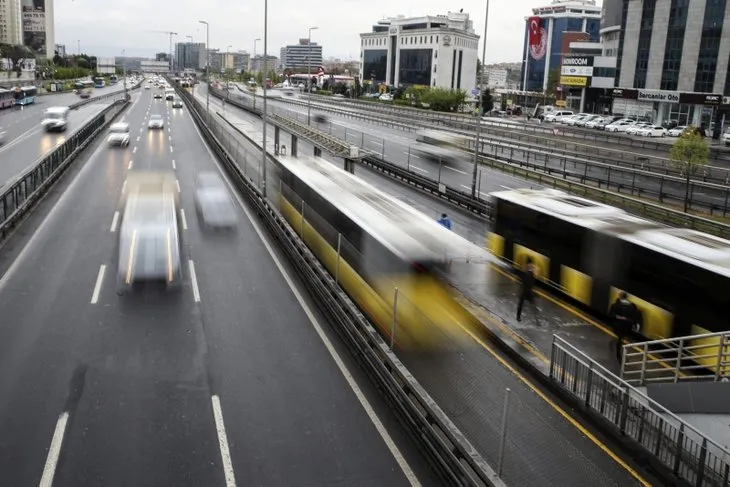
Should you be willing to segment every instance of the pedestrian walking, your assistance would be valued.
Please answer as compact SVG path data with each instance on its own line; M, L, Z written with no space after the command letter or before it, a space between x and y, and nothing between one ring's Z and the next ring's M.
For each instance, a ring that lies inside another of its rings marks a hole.
M526 266L521 279L521 287L516 317L517 321L521 321L521 315L525 301L531 302L536 312L537 309L534 302L534 295L533 291L536 269L531 257L527 257Z
M450 230L452 229L452 223L450 219L447 215L446 213L442 213L441 217L437 220L438 223L446 228Z
M630 335L631 331L640 326L642 318L641 312L635 304L629 300L627 292L621 291L617 299L611 306L609 312L609 316L612 322L617 339L616 344L616 358L620 363L622 359L622 353L623 341Z

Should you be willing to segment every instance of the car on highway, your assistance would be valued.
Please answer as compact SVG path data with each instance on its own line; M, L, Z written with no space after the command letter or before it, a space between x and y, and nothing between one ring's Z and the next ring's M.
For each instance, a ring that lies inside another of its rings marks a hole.
M194 194L196 212L204 228L217 229L234 229L237 223L237 219L234 205L222 179L217 173L209 171L199 173L196 183L195 196Z
M150 116L150 117L148 125L148 129L164 129L164 121L161 114L154 114Z
M121 201L121 220L118 247L117 293L121 295L137 282L155 281L164 283L168 289L179 289L182 279L182 269L180 255L181 248L178 221L178 212L179 200L176 189L174 172L132 171L127 178Z
M150 90L151 88L149 84L148 84L144 86L145 90Z
M686 128L687 130L687 126L683 125L681 126L677 126L672 128L667 131L666 135L672 137L679 137L683 133Z
M175 92L174 89L170 88L166 88L165 91L165 98L167 101L171 101L174 100L175 96Z
M183 108L183 103L181 99L180 98L176 98L173 100L172 107L173 108Z
M154 99L162 99L162 94L158 92L154 94Z
M41 124L47 132L55 131L62 132L66 130L67 128L68 115L70 111L69 107L51 107L43 111L43 118Z
M79 97L83 99L87 99L90 98L90 92L87 90L83 90L79 93Z
M328 117L323 114L315 114L313 118L316 123L327 123L328 121Z
M130 141L129 124L119 122L121 123L115 123L110 126L109 133L107 140L108 145L112 147L116 146L123 147L127 147Z
M664 127L655 125L646 125L636 130L636 135L640 136L649 137L661 137L665 136L667 131Z

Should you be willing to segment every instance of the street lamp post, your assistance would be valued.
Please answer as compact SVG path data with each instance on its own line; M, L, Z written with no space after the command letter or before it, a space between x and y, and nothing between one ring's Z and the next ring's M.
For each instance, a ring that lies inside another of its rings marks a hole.
M309 126L311 119L311 96L312 92L311 73L311 34L312 30L318 29L318 27L310 27L308 37L308 53L307 57L308 73L308 83L309 91L307 107L307 122Z
M209 116L209 97L210 87L209 66L210 62L209 37L209 22L201 20L198 22L206 26L206 47L205 45L206 53L206 78L207 82L206 97L206 110Z
M226 57L225 66L226 86L226 99L229 99L230 86L229 71L228 65L229 55L229 49L233 46L229 44L226 48Z
M172 43L172 39L173 35L178 35L178 34L174 32L170 32L169 35L169 60L170 70L171 74L174 70L173 50Z
M487 32L489 11L489 0L486 0L486 8L482 55L481 64L481 71L479 81L479 92L477 106L477 121L475 142L473 171L472 180L472 197L476 199L477 193L477 184L478 170L479 152L481 129L483 92L484 88L485 62L487 36Z
M264 0L264 36L263 40L264 44L264 53L263 60L264 64L263 85L263 113L262 117L263 131L262 143L263 141L262 160L262 195L266 198L267 168L267 97L266 75L267 71L267 48L268 26L268 0Z
M256 45L258 41L262 41L261 40L260 38L256 38L255 40L254 38L254 43L253 56L251 64L251 70L253 73L253 59L255 59L256 55Z

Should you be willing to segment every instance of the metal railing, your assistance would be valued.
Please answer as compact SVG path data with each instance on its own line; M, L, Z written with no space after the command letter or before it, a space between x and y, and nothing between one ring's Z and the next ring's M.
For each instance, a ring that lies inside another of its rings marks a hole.
M484 156L479 158L482 165L520 178L620 207L630 212L653 220L671 225L689 228L723 237L730 238L730 225L699 216L682 212L634 197L581 182L580 174L576 177L568 177L567 169L563 167L557 171L540 171L540 164L512 164L494 157ZM415 173L408 168L383 160L384 154L361 149L363 163L403 182L413 183L419 187L429 187L428 192L434 196L451 195L458 199L458 204L470 209L484 208L483 214L487 215L491 214L484 199L472 197L466 193L449 187L441 182ZM250 102L231 99L227 102L244 110L261 113L257 110L253 110ZM307 129L309 134L319 133L323 137L328 136L331 141L331 136L325 132L299 123ZM212 95L220 98L225 96L216 90L211 90ZM293 120L284 130L293 130ZM346 141L342 141L344 151L344 144L351 145ZM296 115L292 113L292 118L296 120ZM315 143L315 139L308 139Z
M328 102L332 105L349 106L360 110L411 116L417 119L426 119L435 120L445 124L453 122L475 126L474 116L466 113L446 113L412 107L368 101L341 99L316 95L311 95L313 101L317 100L324 104ZM649 140L634 138L624 134L611 135L605 132L587 129L572 128L561 135L572 139L619 145L619 146L641 148L659 152L667 152L669 145ZM534 125L519 123L507 123L494 119L487 118L485 122L493 127L502 127L508 129L512 132L518 130L528 133L551 136L553 132L552 128L542 125ZM724 161L730 159L730 152L712 146L711 151L711 158Z
M41 158L27 170L16 177L5 186L3 191L0 195L0 240L6 238L10 233L61 175L80 152L107 126L126 105L127 100L117 100L73 134L62 144L52 150Z
M311 252L297 235L297 230L291 227L261 191L261 181L245 173L250 160L261 161L261 153L253 155L232 140L227 125L219 122L213 114L208 114L198 104L192 95L175 86L177 93L185 100L188 110L240 191L248 200L289 259L297 273L308 283L308 290L326 313L333 326L402 421L403 425L423 447L424 452L434 467L449 484L464 486L490 486L503 487L504 483L442 410L410 373L346 294L337 286L335 279ZM243 137L252 148L258 144L243 133ZM275 167L275 159L269 155L267 161ZM242 160L238 160L240 150Z
M620 378L559 336L553 335L552 349L549 372L550 379L563 390L574 405L599 420L642 452L646 458L667 473L697 487L730 487L730 451L714 441Z
M621 378L632 385L641 386L649 382L677 382L681 380L719 380L730 377L730 331L648 341L623 345L623 357L621 367Z

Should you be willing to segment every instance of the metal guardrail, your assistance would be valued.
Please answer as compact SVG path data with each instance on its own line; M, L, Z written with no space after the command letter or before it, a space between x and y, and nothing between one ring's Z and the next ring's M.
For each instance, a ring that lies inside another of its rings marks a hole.
M655 467L694 487L730 487L730 450L726 449L608 370L559 336L553 335L549 374L550 379L565 392L566 397L578 407L618 434L640 451L647 460L654 463Z
M127 104L127 100L118 100L104 110L72 135L63 143L38 160L35 164L8 184L0 196L0 240L6 238L11 232L69 166L79 153L85 149L95 138L102 131L107 127L116 116Z
M675 382L688 380L717 381L730 377L730 331L648 341L628 344L623 346L623 357L621 367L621 378L628 383L638 387L650 382Z
M312 100L330 101L334 104L348 106L358 109L385 113L402 114L421 119L425 118L446 122L468 123L471 119L470 125L475 125L473 115L465 113L452 113L436 112L431 110L397 105L388 105L378 102L325 97L316 94L312 96ZM603 132L577 128L564 133L564 136L578 140L615 144L620 146L641 148L661 152L668 151L668 147L664 144L649 140L637 139L620 135L609 135ZM520 130L538 135L552 135L552 129L540 125L536 126L532 125L499 122L499 119L491 120L487 118L487 123L494 126L507 128L511 130ZM716 147L711 147L711 158L727 161L730 157L730 151L726 151Z
M480 163L484 166L524 179L616 206L638 215L670 225L684 227L724 237L730 239L730 225L679 211L584 183L573 181L566 177L559 177L531 168L505 162L492 157L480 157ZM458 204L472 211L489 217L491 213L487 203L483 200L451 188L441 183L414 173L405 168L383 160L382 157L369 151L362 151L363 157L361 161L389 176L397 175L397 179L411 184L415 187L425 187L429 193L444 198L447 193L458 197ZM252 111L252 104L230 99L226 102L245 110ZM332 137L320 130L308 127L310 135L318 132L322 136ZM225 96L215 90L211 90L212 95L220 98ZM310 142L317 144L315 139L309 138ZM349 147L349 143L341 141Z
M501 486L505 485L468 441L393 353L377 332L300 239L295 231L261 193L259 189L241 170L240 166L209 127L207 117L199 112L194 97L176 86L176 91L185 101L189 111L239 189L255 209L265 225L286 253L297 272L309 284L308 290L326 312L337 332L389 402L406 427L420 444L436 470L449 484L464 486ZM271 163L276 164L270 156Z

